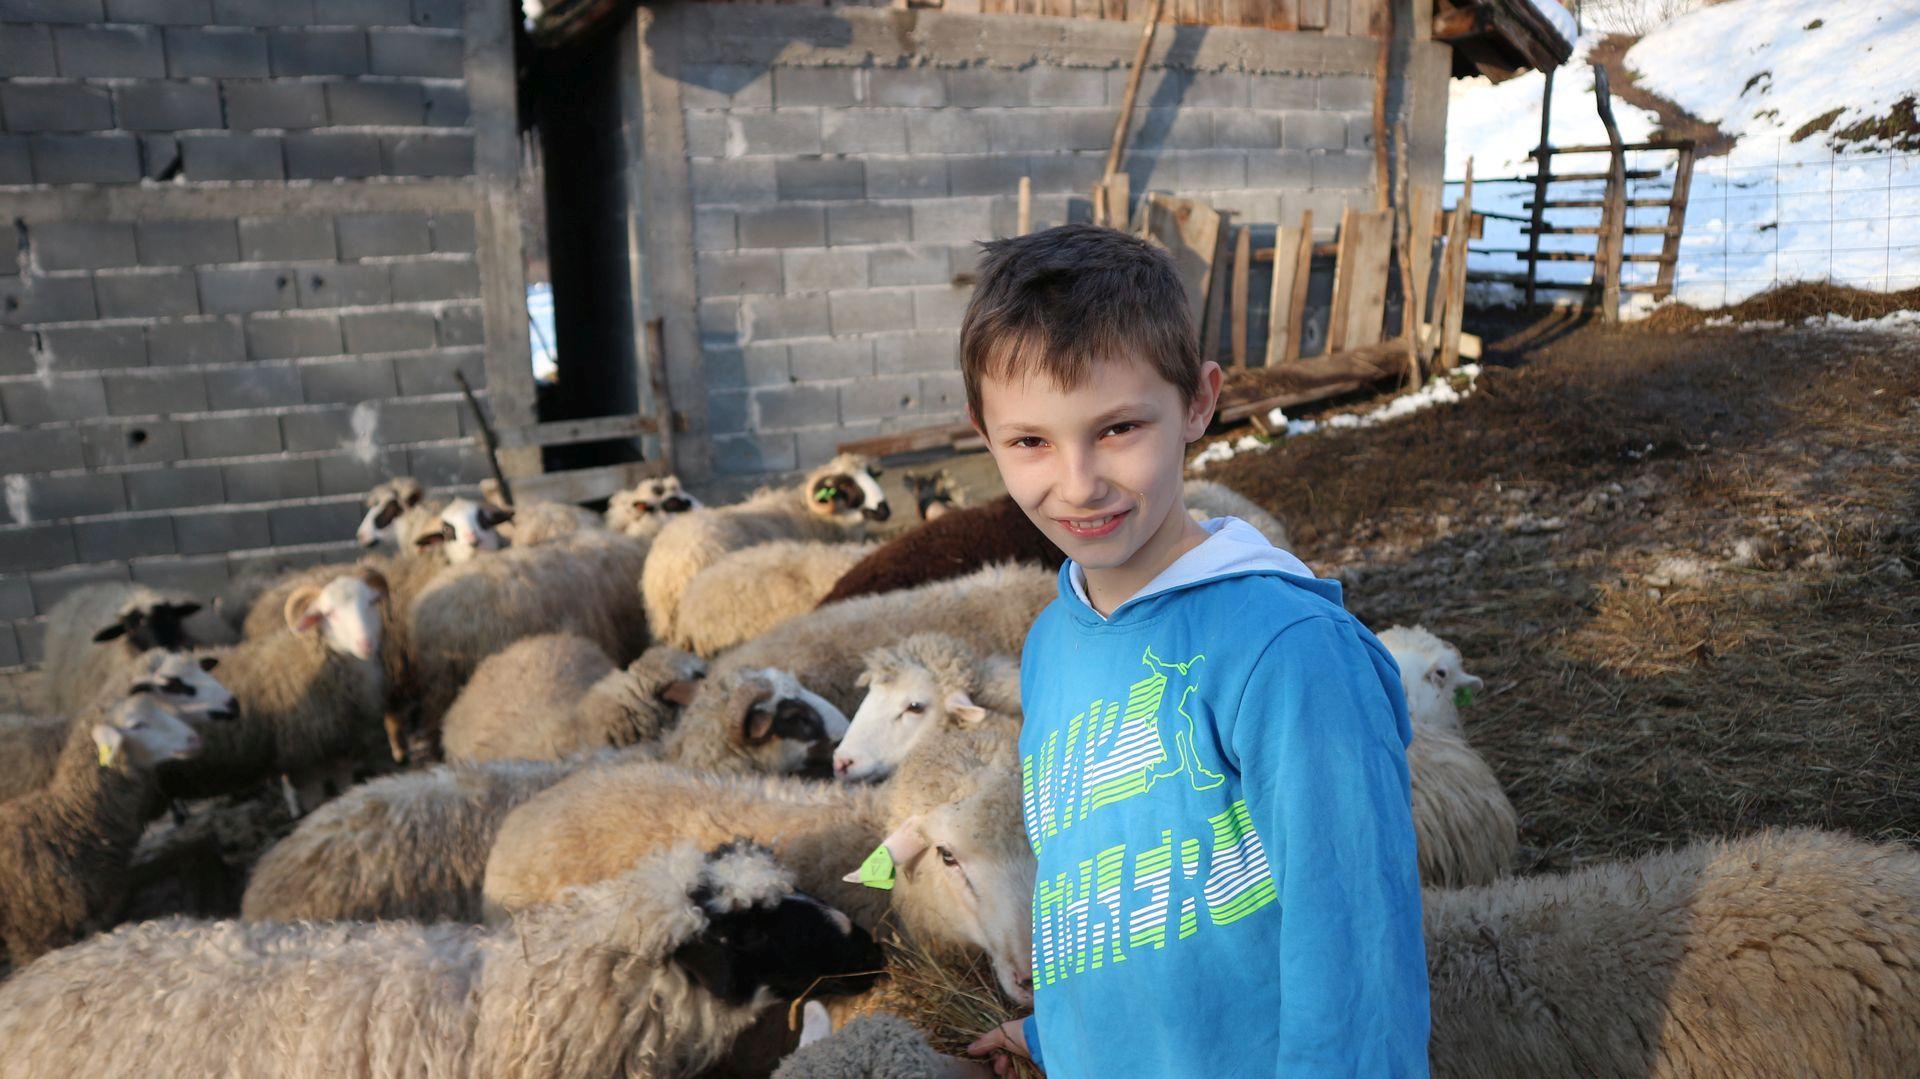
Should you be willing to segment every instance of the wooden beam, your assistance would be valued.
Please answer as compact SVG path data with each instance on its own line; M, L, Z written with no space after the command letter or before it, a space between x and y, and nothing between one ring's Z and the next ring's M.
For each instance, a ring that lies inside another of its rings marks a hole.
M1282 227L1277 230L1269 308L1269 327L1265 355L1265 366L1275 367L1298 358L1302 301L1295 299L1296 277L1304 284L1311 257L1311 231L1312 213L1304 210L1301 223L1298 227Z
M1551 163L1553 151L1550 144L1550 131L1552 96L1555 69L1549 69L1544 73L1539 141L1532 155L1535 159L1534 200L1531 205L1530 223L1533 230L1529 240L1529 252L1538 253L1538 231L1544 223L1544 208L1551 178ZM1535 304L1537 289L1537 265L1529 262L1524 298L1528 308Z
M505 429L499 432L498 441L501 448L540 447L638 437L657 433L660 425L654 416L636 414L549 422L518 428Z
M1619 315L1621 264L1624 241L1626 182L1625 158L1620 135L1613 114L1608 74L1604 64L1594 67L1596 105L1611 147L1610 163L1605 197L1609 204L1603 209L1595 268L1595 280L1603 323L1617 322Z
M1284 408L1351 392L1398 375L1404 368L1404 346L1397 342L1387 342L1298 361L1277 369L1247 368L1247 378L1234 380L1223 389L1222 402L1216 413L1216 424L1229 424L1279 407Z
M1103 180L1114 175L1124 151L1132 118L1132 112L1139 88L1145 63L1164 10L1164 0L1153 0L1153 6L1142 30L1123 95L1103 171Z
M1343 220L1335 282L1334 314L1329 329L1329 353L1376 344L1382 337L1393 229L1391 211L1362 212L1349 209Z
M1023 236L1031 232L1032 188L1030 176L1021 176L1018 186L1016 234Z
M945 424L839 443L836 452L859 454L875 458L881 458L936 449L957 449L972 441L978 441L978 434L969 424Z
M539 501L550 501L577 504L605 498L636 485L642 480L666 474L665 461L644 461L585 469L548 473L518 478L513 481L515 499L521 504Z
M1447 255L1449 267L1447 276L1448 292L1444 302L1438 355L1435 366L1438 372L1450 371L1457 367L1460 349L1466 278L1467 243L1466 224L1472 215L1473 161L1468 159L1461 196L1454 211L1454 223L1449 233Z
M1250 294L1251 247L1249 227L1242 224L1235 229L1231 292L1231 332L1230 343L1234 367L1247 366L1249 321L1247 308Z
M1666 299L1672 294L1680 244L1689 200L1695 153L1694 144L1689 140L1678 151L1674 184L1671 193L1671 201L1661 254L1662 259L1656 278L1654 294L1657 299Z

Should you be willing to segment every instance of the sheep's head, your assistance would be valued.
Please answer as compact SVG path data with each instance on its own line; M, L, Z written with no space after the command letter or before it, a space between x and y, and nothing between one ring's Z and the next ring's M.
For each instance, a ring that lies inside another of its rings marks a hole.
M987 952L1002 990L1018 1004L1032 1003L1031 899L1037 863L1020 830L1021 811L1017 779L1005 773L982 771L980 787L957 800L900 822L862 867L843 879L894 890L894 905L909 932L935 943L969 945Z
M425 488L413 477L400 475L372 488L365 497L367 512L356 532L356 538L362 547L373 547L383 540L391 542L395 539L395 523L404 511L419 504L425 497Z
M143 654L137 664L130 692L151 694L183 717L228 721L238 717L238 702L231 692L210 674L218 665L218 658L155 649Z
M850 782L877 781L887 777L925 733L945 725L968 726L982 722L987 711L975 702L977 661L971 648L947 634L925 633L868 653L858 684L869 688L833 757L835 778Z
M828 702L803 686L791 673L771 668L745 672L726 686L725 714L730 724L730 737L735 745L760 762L759 771L777 774L793 774L826 762L834 745L844 736L848 725L844 714Z
M860 992L872 985L885 964L872 938L841 912L793 888L790 875L759 845L737 840L707 853L699 878L687 896L704 917L704 926L674 951L673 960L703 989L731 1005L758 1005L774 998L789 999L814 990L832 995Z
M890 507L885 494L877 481L882 471L857 455L843 454L809 473L804 488L806 506L816 514L849 524L865 521L886 521L890 516Z
M91 638L97 644L121 638L132 652L144 652L151 649L179 650L189 643L183 624L186 618L200 610L201 604L197 602L162 601L150 603L130 603L122 608L115 621L99 629Z
M419 535L414 542L421 550L438 545L442 547L450 564L457 565L467 562L479 551L498 551L508 544L498 531L499 526L513 519L514 510L462 498L452 500L440 514L441 528Z
M201 752L202 740L196 731L152 694L136 687L135 691L115 705L91 731L101 767L118 772L148 771L161 762L188 759Z
M358 572L335 578L323 586L308 585L294 591L286 601L284 616L289 629L297 634L316 633L330 650L361 660L372 661L378 654L382 633L381 608L388 600L388 586L384 577L375 570L362 568Z
M625 531L649 516L677 514L701 507L702 503L684 490L677 475L645 479L630 490L617 493L609 501L607 516L608 527L615 531Z
M1461 730L1460 707L1485 686L1482 679L1465 671L1457 648L1420 626L1394 626L1379 634L1380 641L1393 655L1398 665L1411 719L1415 722L1457 731Z

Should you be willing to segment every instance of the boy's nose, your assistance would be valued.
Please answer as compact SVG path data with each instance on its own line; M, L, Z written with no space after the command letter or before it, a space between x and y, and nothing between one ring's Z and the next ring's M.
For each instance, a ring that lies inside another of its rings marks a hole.
M1065 463L1065 469L1058 486L1059 493L1062 501L1076 508L1086 508L1094 505L1104 492L1104 484L1098 475L1090 456L1070 456Z

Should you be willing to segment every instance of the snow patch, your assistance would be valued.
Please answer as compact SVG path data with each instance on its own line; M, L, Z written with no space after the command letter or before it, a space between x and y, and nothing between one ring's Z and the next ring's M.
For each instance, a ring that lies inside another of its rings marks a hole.
M373 464L379 455L376 440L379 416L377 406L371 402L362 402L354 407L349 418L352 437L342 443L342 448L350 451L357 460L364 464Z
M1549 24L1564 42L1570 45L1578 40L1577 22L1573 14L1557 0L1528 0L1529 5Z
M1264 452L1280 437L1295 437L1327 431L1361 429L1396 421L1441 405L1457 403L1472 394L1482 369L1477 363L1459 366L1451 375L1437 375L1418 390L1398 396L1367 412L1340 414L1321 420L1288 418L1281 408L1274 408L1266 415L1266 424L1275 437L1248 434L1233 440L1224 440L1205 447L1188 465L1195 472L1203 472L1208 465L1223 462L1247 452Z
M4 479L5 503L14 523L23 525L32 523L30 500L30 485L26 476L17 474L9 474Z

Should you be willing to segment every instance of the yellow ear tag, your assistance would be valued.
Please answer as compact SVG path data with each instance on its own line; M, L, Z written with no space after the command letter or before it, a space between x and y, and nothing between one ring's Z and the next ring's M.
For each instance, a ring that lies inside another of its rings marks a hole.
M893 890L895 878L895 864L890 851L882 844L874 850L861 864L858 871L858 881L865 886L882 890Z
M104 768L110 766L110 761L112 753L111 747L104 744L97 744L97 750L99 765Z

